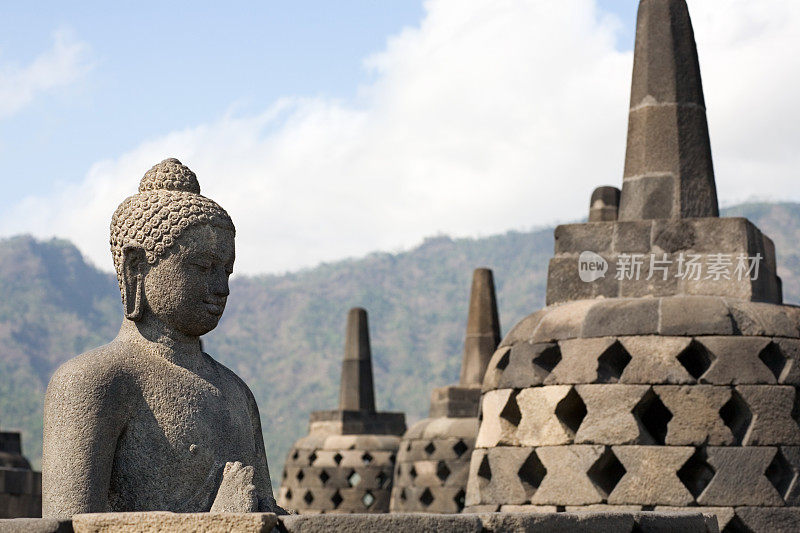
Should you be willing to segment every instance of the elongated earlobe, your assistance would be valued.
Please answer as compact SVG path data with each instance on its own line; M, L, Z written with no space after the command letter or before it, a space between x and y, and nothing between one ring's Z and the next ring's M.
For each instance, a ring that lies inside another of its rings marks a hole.
M142 271L145 263L145 255L143 250L139 247L130 245L123 248L123 305L126 318L137 322L142 317L143 309L144 288L143 283L144 276Z

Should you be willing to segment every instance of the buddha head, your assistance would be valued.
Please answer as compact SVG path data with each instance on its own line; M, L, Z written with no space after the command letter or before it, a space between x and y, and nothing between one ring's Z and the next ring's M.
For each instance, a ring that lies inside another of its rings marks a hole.
M125 199L112 216L110 228L110 245L120 289L126 318L139 323L157 322L171 330L187 336L200 336L215 328L224 310L228 293L228 278L232 271L235 255L234 239L235 228L227 212L214 201L201 195L196 175L176 159L166 159L149 170L141 180L138 193Z

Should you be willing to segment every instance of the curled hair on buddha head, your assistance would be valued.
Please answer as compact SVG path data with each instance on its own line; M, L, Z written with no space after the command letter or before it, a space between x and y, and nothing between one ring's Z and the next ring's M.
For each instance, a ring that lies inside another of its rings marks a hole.
M124 298L123 275L123 249L129 246L135 246L143 249L148 264L155 264L176 241L187 228L198 225L209 224L236 232L229 214L214 201L201 195L199 183L195 174L178 160L171 158L158 163L146 172L140 183L138 193L125 199L113 214L110 226L110 245L119 284Z

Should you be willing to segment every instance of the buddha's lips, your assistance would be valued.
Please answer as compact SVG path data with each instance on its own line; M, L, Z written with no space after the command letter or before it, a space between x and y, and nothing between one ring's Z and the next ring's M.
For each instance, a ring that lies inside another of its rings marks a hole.
M219 316L223 314L225 303L223 302L216 302L204 301L206 308L210 314Z

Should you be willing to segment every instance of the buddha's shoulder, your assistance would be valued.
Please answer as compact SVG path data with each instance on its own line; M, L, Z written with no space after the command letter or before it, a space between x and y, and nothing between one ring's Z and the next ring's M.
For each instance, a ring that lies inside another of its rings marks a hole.
M236 387L248 397L254 400L252 392L246 382L232 370L215 359L206 353L204 355L218 370L223 378L229 383Z
M60 365L51 378L49 388L56 386L61 387L88 387L92 388L107 385L112 382L121 384L128 380L137 367L137 349L129 343L116 339L110 343L88 351L73 358Z

